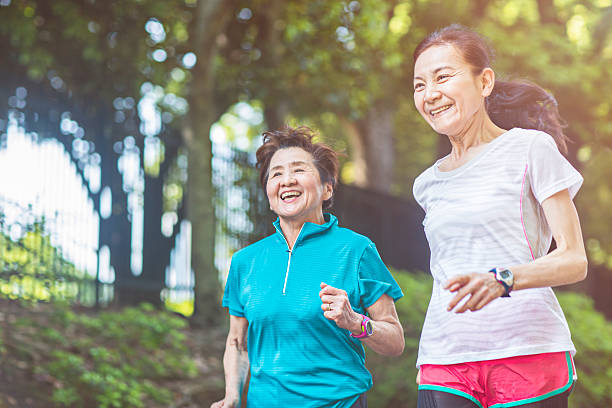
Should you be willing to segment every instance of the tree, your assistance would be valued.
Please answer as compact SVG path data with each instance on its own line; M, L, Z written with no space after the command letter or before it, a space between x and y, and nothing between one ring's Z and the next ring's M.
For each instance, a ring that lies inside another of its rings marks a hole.
M215 81L217 69L218 44L217 39L224 29L232 15L232 5L223 0L198 1L193 27L193 46L199 62L195 65L189 93L190 111L183 128L184 141L189 153L187 208L187 213L192 225L192 248L199 248L193 251L192 264L195 274L195 317L198 323L203 325L212 322L219 322L221 317L217 300L220 286L217 272L213 262L214 256L215 218L213 198L214 194L212 182L212 146L209 135L211 127L227 108L218 104L215 98Z

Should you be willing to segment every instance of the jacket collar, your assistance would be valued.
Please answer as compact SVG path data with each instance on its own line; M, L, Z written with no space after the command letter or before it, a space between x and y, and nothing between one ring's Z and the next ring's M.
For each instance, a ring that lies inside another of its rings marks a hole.
M294 245L295 248L300 242L327 231L334 226L338 225L338 220L333 214L329 213L325 213L323 214L325 222L322 224L317 224L309 222L305 222L301 229L299 234ZM280 219L281 218L277 217L276 221L272 222L280 239L285 243L287 242L280 226Z

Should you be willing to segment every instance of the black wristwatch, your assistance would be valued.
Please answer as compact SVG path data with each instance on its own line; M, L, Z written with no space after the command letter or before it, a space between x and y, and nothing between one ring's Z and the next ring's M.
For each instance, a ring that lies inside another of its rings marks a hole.
M510 297L510 292L512 291L514 283L514 276L511 270L505 268L501 268L495 267L497 268L492 268L489 272L494 274L495 278L504 288L505 292L501 297Z

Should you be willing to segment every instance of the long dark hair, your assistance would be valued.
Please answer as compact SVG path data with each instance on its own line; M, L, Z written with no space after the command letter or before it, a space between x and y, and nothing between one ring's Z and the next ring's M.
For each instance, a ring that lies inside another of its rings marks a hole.
M560 151L567 154L567 143L570 139L564 134L563 129L566 125L559 113L556 100L553 95L534 83L524 80L500 81L496 80L494 88L485 101L487 112L492 121L498 126L505 129L516 127L541 130L551 135L555 140ZM480 74L482 70L490 66L494 54L484 38L475 32L463 26L457 24L453 24L430 34L418 44L413 55L413 63L426 50L432 46L447 45L453 45L462 56L473 68L474 74Z

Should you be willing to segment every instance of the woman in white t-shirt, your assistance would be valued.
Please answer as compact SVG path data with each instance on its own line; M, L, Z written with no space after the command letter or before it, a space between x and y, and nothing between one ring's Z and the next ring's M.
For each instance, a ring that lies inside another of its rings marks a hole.
M421 42L414 52L414 99L418 111L436 132L449 138L452 151L422 173L414 182L414 197L426 213L423 223L431 251L431 272L435 282L422 333L417 363L419 370L419 407L565 407L576 377L572 357L575 352L566 321L551 287L573 283L586 278L587 262L578 216L572 200L582 183L582 178L560 152L566 150L566 140L554 97L535 84L523 81L504 82L496 80L490 65L490 51L482 37L465 27L452 25L431 34ZM548 253L553 236L557 248Z

